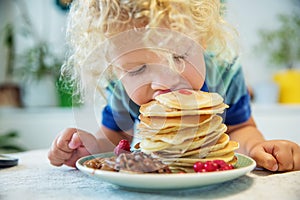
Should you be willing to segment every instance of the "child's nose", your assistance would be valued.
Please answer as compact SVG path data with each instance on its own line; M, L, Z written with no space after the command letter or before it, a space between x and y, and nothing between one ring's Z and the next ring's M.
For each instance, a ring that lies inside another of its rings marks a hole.
M170 90L171 88L171 86L169 85L158 82L152 82L151 84L151 88L154 90Z
M158 73L155 74L152 79L151 86L153 90L165 90L174 89L180 82L180 74L170 69L168 70L162 70Z

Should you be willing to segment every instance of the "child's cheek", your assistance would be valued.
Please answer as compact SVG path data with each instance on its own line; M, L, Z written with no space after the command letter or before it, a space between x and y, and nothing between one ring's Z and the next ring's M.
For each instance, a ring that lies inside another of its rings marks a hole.
M130 99L135 103L140 106L141 105L147 103L152 100L151 96L150 94L145 91L147 91L146 88L148 86L142 86L137 88L133 91L129 91L132 93L127 92L129 96Z
M195 91L201 89L204 83L206 74L205 71L205 69L201 70L195 69L195 68L191 66L187 66L185 70L182 75L189 83Z

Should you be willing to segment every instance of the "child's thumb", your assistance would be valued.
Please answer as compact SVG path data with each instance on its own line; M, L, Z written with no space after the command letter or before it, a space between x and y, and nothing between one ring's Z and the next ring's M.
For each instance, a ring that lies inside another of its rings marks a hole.
M81 146L82 146L82 141L81 141L79 136L77 132L75 133L74 133L68 145L70 149L76 149Z

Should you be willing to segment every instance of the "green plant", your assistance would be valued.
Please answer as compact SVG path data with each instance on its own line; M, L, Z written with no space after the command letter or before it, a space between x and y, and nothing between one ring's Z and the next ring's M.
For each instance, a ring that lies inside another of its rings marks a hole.
M7 23L4 27L1 32L1 35L3 38L4 45L7 49L7 56L5 78L6 81L10 81L13 75L14 66L15 58L15 42L14 31L15 31L13 26L11 23Z
M298 13L285 14L278 15L278 19L279 25L278 29L272 30L268 30L264 29L259 31L260 41L259 45L254 48L260 53L263 52L268 56L270 63L289 69L295 68L296 63L300 62L300 14Z
M22 23L18 22L15 25L15 33L22 37L22 39L27 41L31 43L31 45L27 44L23 51L16 55L15 72L16 75L25 79L31 79L39 80L46 76L52 76L54 80L59 76L59 70L62 64L63 59L56 54L54 52L49 43L39 35L32 23L25 5L23 1L16 1L16 4L19 8L20 12L20 16Z
M74 105L73 91L74 91L73 85L69 84L67 80L66 81L64 77L60 77L60 69L64 61L62 56L54 51L54 47L50 46L52 45L39 35L32 23L30 17L26 8L26 4L22 1L14 1L19 9L20 11L20 15L19 20L11 24L7 28L7 33L6 42L7 46L11 47L15 46L14 40L9 39L11 38L13 39L17 36L27 41L23 51L15 52L15 48L10 48L12 57L16 61L7 68L11 69L8 72L21 81L28 81L29 84L35 81L39 84L39 81L46 77L49 78L49 77L55 82L60 101L59 106L69 107Z
M8 50L6 72L6 77L13 78L19 81L31 84L35 80L39 85L39 81L46 77L51 79L55 82L60 101L60 106L67 107L76 106L80 105L76 100L77 96L73 97L74 87L64 77L60 77L60 69L64 61L62 56L54 51L54 47L52 47L50 43L40 36L33 25L28 14L24 1L14 1L14 2L21 12L19 18L12 23L7 24L2 31L5 45ZM24 46L22 51L16 51L16 47L19 47L16 41L17 37L25 41L26 46Z
M74 95L75 87L73 83L64 76L60 76L57 80L56 82L56 86L58 90L60 101L60 106L63 107L67 107L78 106L82 105L81 101L80 100L80 95L78 94Z
M48 75L52 76L55 80L59 75L60 68L62 64L62 60L60 59L51 52L47 43L43 41L37 41L36 44L31 47L26 49L18 58L19 64L17 71L17 75L21 77L23 77L27 79L34 79L39 80Z
M16 142L16 140L19 136L17 132L13 131L11 131L9 132L4 134L0 134L0 152L5 153L9 153L16 152L25 151L25 148L24 148Z

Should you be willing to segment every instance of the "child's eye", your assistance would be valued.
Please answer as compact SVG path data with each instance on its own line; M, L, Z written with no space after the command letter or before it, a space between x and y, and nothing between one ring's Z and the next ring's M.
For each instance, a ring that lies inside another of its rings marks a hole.
M128 74L131 76L135 76L144 72L147 66L145 63L144 65L143 65L137 69L132 71L128 71Z
M173 58L175 62L180 62L186 58L186 54L182 55L179 55L175 54L174 53Z

